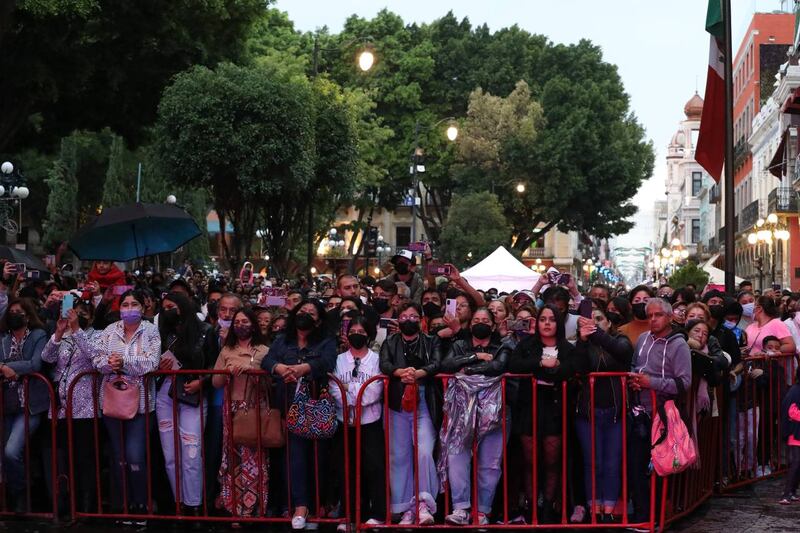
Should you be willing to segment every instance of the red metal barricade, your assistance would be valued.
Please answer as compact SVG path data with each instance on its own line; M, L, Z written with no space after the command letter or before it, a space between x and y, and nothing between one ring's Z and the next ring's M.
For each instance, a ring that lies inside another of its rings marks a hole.
M49 395L49 413L56 413L55 393L52 385L46 377L38 373L31 373L19 377L22 393L21 414L7 414L3 394L0 394L0 442L4 446L0 455L0 464L6 460L5 451L9 435L6 434L8 418L23 415L24 463L25 480L24 495L24 502L16 502L17 510L8 508L9 494L6 467L2 464L2 476L0 476L0 516L20 516L38 518L51 518L58 521L58 506L59 496L58 469L56 453L56 419L48 417L48 411L31 416L29 404L31 379L43 383ZM38 418L38 427L42 430L49 424L50 495L46 500L35 502L32 493L32 471L34 440L37 428L31 429L31 421L34 416ZM0 378L0 385L4 382L4 378Z
M572 419L567 410L571 404L566 386L560 387L561 421L560 488L561 503L558 523L541 523L538 515L539 475L540 466L537 459L539 450L538 419L540 411L538 404L538 388L545 386L529 375L506 374L501 378L502 398L501 429L506 443L509 437L507 423L508 417L507 384L513 380L531 380L532 458L530 462L531 476L531 524L509 524L510 514L509 501L515 498L509 492L508 445L502 454L502 477L496 492L502 493L502 509L499 513L499 523L480 525L481 529L575 529L643 527L654 530L658 520L656 509L656 475L650 476L650 500L649 521L642 523L629 522L627 502L630 494L627 477L627 435L628 431L624 407L621 419L622 445L621 500L620 522L612 524L599 524L594 512L590 512L589 521L582 523L571 523L568 519L568 493L569 477L567 452ZM392 529L399 526L392 523L392 515L389 503L391 499L391 446L407 444L393 442L391 437L390 410L388 401L389 381L387 376L379 375L372 378L363 385L357 396L355 408L356 440L356 454L355 477L359 481L372 474L363 472L361 422L363 393L372 382L381 381L384 389L383 408L384 425L386 434L384 451L385 467L386 512L384 524L367 524L363 519L361 505L362 488L359 482L356 487L354 516L357 530L368 529ZM595 429L594 386L597 379L620 379L623 393L621 400L622 405L627 405L627 373L595 373L588 376L591 392L590 424L592 429L591 436L592 480L591 501L596 501ZM471 488L472 514L470 528L478 525L477 503L479 490L477 476L478 438L473 437ZM418 414L415 406L413 414L413 465L419 466L419 443L417 439ZM402 528L453 528L439 520L433 525L421 526L419 522L419 512L417 507L413 524ZM448 483L444 479L443 510L442 516L450 513L450 497ZM419 501L419 469L414 467L414 489L415 501ZM444 388L453 376L439 375L435 378L441 380ZM651 401L655 402L655 391L650 391ZM663 480L664 494L668 484ZM662 522L664 517L662 504Z
M182 478L183 474L181 441L185 436L180 430L179 402L173 398L171 404L171 423L163 427L172 432L174 460L174 509L157 509L154 503L153 462L150 431L152 418L157 416L155 411L145 410L145 432L147 491L147 508L145 513L136 514L111 508L105 490L105 465L101 454L104 435L99 426L101 410L97 393L103 375L96 372L85 372L78 375L68 388L67 402L70 503L73 518L111 518L125 520L167 519L180 521L289 523L291 519L291 477L288 465L291 452L291 444L288 435L285 450L287 466L285 470L288 513L269 514L258 490L255 497L252 493L242 494L235 482L231 486L232 508L237 510L240 500L257 498L254 515L240 516L224 512L217 508L211 499L214 495L207 492L207 481L205 473L206 445L204 440L206 417L200 415L200 455L202 459L202 503L198 513L187 513L181 504ZM76 470L72 420L74 388L80 379L92 379L94 383L94 441L95 489L96 499L91 510L79 510L76 501L77 492L75 480ZM316 517L309 516L309 522L338 524L349 522L350 514L346 507L342 517L325 516L320 493L320 441L313 441ZM155 372L144 377L145 405L150 405L154 380L161 377L174 381L176 376L189 375L194 377L222 375L231 376L230 372L221 370L175 370ZM242 473L243 465L234 463L236 456L231 427L226 427L227 438L222 444L228 451L229 471ZM264 461L269 450L258 444L263 453L254 452L257 483L259 488L265 483ZM266 407L266 402L262 402L264 389L256 385L257 437L261 442L261 409ZM255 379L259 382L270 383L269 375L261 370L252 370L231 379ZM122 467L122 509L129 509L127 470ZM329 376L329 386L338 387L347 411L346 387L333 376ZM225 400L223 414L230 409L232 381L224 385ZM346 478L345 497L349 501L349 481L350 469L346 452L343 471ZM201 390L198 415L206 411L208 400ZM348 447L346 430L343 435L345 452ZM125 446L121 445L124 465ZM125 439L124 429L119 438ZM315 508L310 508L309 515L313 514ZM283 413L288 408L288 398Z

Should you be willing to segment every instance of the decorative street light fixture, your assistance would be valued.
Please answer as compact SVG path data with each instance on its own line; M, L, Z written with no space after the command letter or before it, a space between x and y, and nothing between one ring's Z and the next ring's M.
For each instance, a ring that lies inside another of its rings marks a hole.
M5 161L0 166L0 227L4 228L9 233L21 233L22 221L21 205L23 200L29 197L30 191L25 184L25 180L21 173L14 166L11 162ZM19 216L18 221L14 220L13 213L15 206L19 206Z
M760 284L760 290L763 291L764 287L763 279L764 255L768 252L770 260L770 268L772 283L774 286L776 282L776 251L773 245L773 241L776 247L781 245L781 257L783 257L783 250L782 245L790 239L790 233L785 225L781 224L776 213L770 213L765 220L761 218L758 219L753 229L747 238L749 244L754 247L754 253L760 254L755 257L754 263L756 268L759 272Z
M383 235L379 234L377 240L376 253L378 262L373 272L377 275L380 274L383 263L383 254L390 254L392 250L391 245L385 241Z

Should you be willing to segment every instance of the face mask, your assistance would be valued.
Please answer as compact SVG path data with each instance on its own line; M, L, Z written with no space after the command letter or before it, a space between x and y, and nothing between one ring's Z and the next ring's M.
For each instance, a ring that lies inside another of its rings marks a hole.
M428 317L432 316L441 312L441 307L434 302L428 302L422 305L423 314Z
M386 312L390 307L388 299L382 298L377 298L373 300L373 307L378 314L382 314Z
M720 305L710 305L709 308L712 318L718 321L724 317L724 306Z
M84 316L78 316L78 322L80 329L85 330L89 325L89 318Z
M365 296L361 296L359 297L361 301L364 305L368 305L368 298Z
M169 309L161 312L159 316L159 323L163 324L167 328L175 328L179 321L179 317L177 309Z
M646 313L646 303L638 303L632 305L633 314L636 318L640 320L644 320L647 318Z
M212 301L207 304L207 316L213 319L217 319L218 317L218 302L216 301Z
M25 315L21 313L9 313L7 316L7 323L8 327L12 330L17 330L22 328L26 326L27 321Z
M395 266L395 271L399 274L403 275L408 274L410 265L406 263L402 262L398 262Z
M314 319L309 314L305 313L299 313L296 315L295 322L296 328L301 331L309 331L314 328Z
M749 318L747 319L751 319L753 318L754 308L754 302L750 302L752 303L744 304L742 305L743 311L743 316Z
M737 325L737 323L732 321L725 321L723 326L730 330L734 329Z
M224 319L220 318L219 320L218 318L218 325L219 325L221 329L227 329L231 328L232 320L228 319Z
M479 340L484 340L490 337L492 331L492 327L487 324L479 323L471 326L471 333L473 337Z
M350 309L345 311L341 313L341 317L343 318L352 319L358 317L360 314L358 310L354 309Z
M127 325L131 325L141 321L142 315L141 309L129 309L127 310L120 310L120 316L121 320Z
M607 312L606 315L609 321L616 326L617 326L621 325L623 321L622 317L619 313L613 312Z
M420 329L420 325L418 321L408 321L404 322L399 322L399 328L402 333L407 336L412 336L419 333Z
M245 340L249 339L252 335L252 326L234 326L234 333L239 340Z
M365 347L369 338L366 335L357 333L350 333L347 338L349 343L352 348L359 350Z

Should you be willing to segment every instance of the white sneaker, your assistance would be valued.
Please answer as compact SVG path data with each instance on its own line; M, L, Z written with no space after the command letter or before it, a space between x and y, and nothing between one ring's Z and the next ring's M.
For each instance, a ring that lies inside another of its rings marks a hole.
M297 515L292 518L291 522L291 526L293 530L304 530L306 526L306 516Z
M421 526L434 524L434 518L429 509L427 504L421 503L419 506L419 523Z
M372 518L368 519L365 523L366 525L373 526L384 525L385 523L384 521Z
M470 518L469 512L465 509L457 509L452 513L445 517L445 522L449 524L456 525L465 525L469 524Z
M410 510L405 511L402 516L398 524L401 525L413 525L415 522L415 514L413 509L408 509Z
M489 525L489 520L486 514L487 513L480 513L479 511L478 516L478 525Z
M356 530L354 524L341 523L337 525L337 527L336 531L339 532L343 533L347 533L347 531L352 531Z

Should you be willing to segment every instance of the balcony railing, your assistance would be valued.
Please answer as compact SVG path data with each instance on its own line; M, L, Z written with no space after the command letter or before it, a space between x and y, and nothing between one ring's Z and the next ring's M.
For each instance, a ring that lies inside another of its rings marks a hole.
M718 184L714 184L709 191L709 204L716 204L720 202L721 198L721 188Z
M739 233L751 229L758 219L759 217L759 201L755 200L749 204L738 214L739 222L736 226Z
M743 165L747 158L750 154L751 147L748 142L744 140L740 140L734 147L734 168L737 169Z
M768 213L798 213L798 201L797 194L791 187L777 187L768 194Z
M539 248L530 248L526 251L525 256L531 258L545 258L545 250L544 246Z

